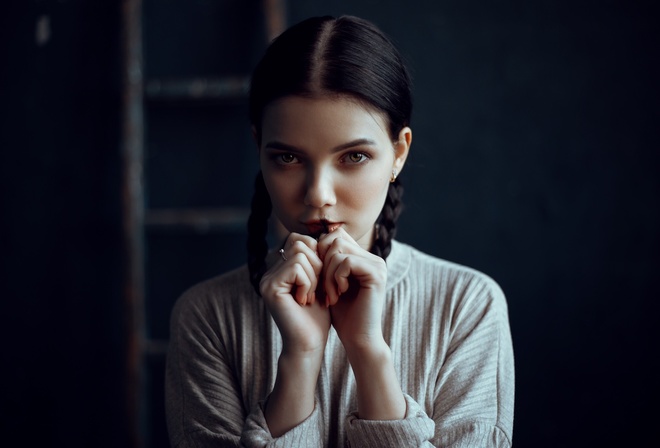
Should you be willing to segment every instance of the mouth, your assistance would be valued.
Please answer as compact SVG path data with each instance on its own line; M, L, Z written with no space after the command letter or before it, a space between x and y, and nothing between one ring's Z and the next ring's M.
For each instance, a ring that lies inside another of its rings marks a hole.
M306 222L305 225L307 227L308 233L311 236L318 239L320 235L330 233L336 230L341 227L342 223L332 222L325 220L315 220Z

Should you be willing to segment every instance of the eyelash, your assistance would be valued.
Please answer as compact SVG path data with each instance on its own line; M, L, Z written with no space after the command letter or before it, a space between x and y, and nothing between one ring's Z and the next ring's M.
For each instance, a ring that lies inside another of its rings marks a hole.
M356 165L363 164L371 158L367 153L363 152L359 152L351 152L344 155L341 160L343 164L348 159L348 164L352 165ZM298 162L298 158L294 155L289 153L282 153L273 155L273 160L278 164L285 166L294 164L294 163ZM352 161L350 157L356 156L360 156L360 161ZM290 157L293 159L287 162L283 159L286 157Z

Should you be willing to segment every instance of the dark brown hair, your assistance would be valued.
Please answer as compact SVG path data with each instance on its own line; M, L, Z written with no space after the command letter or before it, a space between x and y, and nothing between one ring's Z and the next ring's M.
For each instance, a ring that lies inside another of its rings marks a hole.
M412 101L410 77L398 51L389 39L372 23L356 17L346 16L336 18L327 16L308 19L291 27L274 40L253 72L249 97L250 120L256 131L257 139L260 143L263 110L272 101L291 95L307 97L334 96L346 96L383 113L387 120L391 139L395 140L403 128L409 125L412 109ZM248 264L251 282L258 294L260 281L266 269L265 259L268 251L267 236L267 221L273 208L260 171L256 179L251 213L248 223ZM389 254L396 229L396 221L401 213L403 188L398 179L390 185L385 204L376 222L376 234L371 251L385 259Z

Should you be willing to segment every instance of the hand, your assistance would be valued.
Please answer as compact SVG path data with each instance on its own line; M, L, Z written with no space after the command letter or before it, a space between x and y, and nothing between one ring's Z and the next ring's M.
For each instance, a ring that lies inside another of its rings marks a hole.
M353 350L366 351L373 349L382 350L384 342L382 334L382 313L385 296L387 277L387 268L383 259L363 249L342 227L321 237L318 243L318 252L323 264L321 276L326 295L326 303L330 308L332 323L349 355Z
M358 410L359 418L373 420L390 420L403 418L406 411L406 404L395 371L390 350L383 337L382 330L382 315L385 298L387 278L387 268L383 259L368 252L358 245L342 228L323 236L319 239L318 250L323 266L321 277L326 291L326 302L330 309L332 324L343 344L356 379Z
M286 260L279 256L274 264L263 277L260 284L260 292L279 330L283 340L283 350L279 358L277 373L274 386L268 398L264 412L271 435L278 437L299 424L313 412L316 385L330 326L330 315L328 309L317 300L315 293L322 268L322 263L317 253L317 242L313 237L292 233L288 237L283 249Z
M262 278L260 285L261 294L283 338L283 354L287 356L322 356L325 346L330 325L330 316L328 311L316 298L316 289L323 264L317 253L317 241L309 236L291 233L284 245L285 261L281 256Z

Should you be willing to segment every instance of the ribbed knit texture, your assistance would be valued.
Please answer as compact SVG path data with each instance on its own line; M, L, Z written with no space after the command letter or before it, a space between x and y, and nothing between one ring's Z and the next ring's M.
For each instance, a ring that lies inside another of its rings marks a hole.
M384 335L392 351L394 365L406 399L407 411L404 419L391 421L368 421L357 418L355 381L343 348L335 332L331 329L319 378L314 412L303 422L279 438L271 437L261 406L274 385L278 356L282 348L281 337L261 298L255 294L244 267L195 286L181 296L172 313L170 346L168 353L166 379L166 402L168 426L172 446L179 448L240 446L255 447L416 447L509 447L512 439L514 392L513 353L505 298L497 284L487 276L474 270L426 255L407 245L394 241L388 260L388 288L383 320Z

